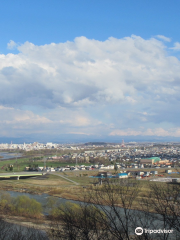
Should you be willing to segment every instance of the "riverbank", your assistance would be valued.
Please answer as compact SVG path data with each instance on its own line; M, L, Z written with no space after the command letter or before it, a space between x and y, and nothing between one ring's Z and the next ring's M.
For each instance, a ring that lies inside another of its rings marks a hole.
M29 193L34 194L40 194L38 195L45 193L50 195L68 199L78 200L81 196L82 195L82 191L86 191L84 187L89 187L93 184L91 183L92 179L85 177L67 176L69 175L63 174L63 175L74 181L78 183L78 185L75 185L74 183L67 180L59 176L51 174L47 174L34 178L36 177L23 179L20 178L19 181L10 179L6 180L1 180L0 189L6 191L13 191Z
M79 185L76 185L71 182L67 181L59 176L51 174L44 175L36 178L20 179L19 181L15 180L1 180L0 190L5 191L10 191L22 193L26 194L39 195L46 194L49 196L65 199L71 201L85 201L90 203L94 203L92 199L90 201L87 196L94 191L99 190L97 191L102 191L103 185L96 187L94 187L93 183L91 178L87 177L77 177L74 173L68 172L70 173L64 173L65 176L79 183ZM132 186L138 185L139 186L137 190L138 191L138 195L134 201L130 208L136 210L142 210L142 206L140 206L141 199L147 200L150 192L149 184L157 184L161 186L166 186L166 183L157 183L145 181L128 180ZM116 206L120 207L124 207L122 203L121 199L117 199ZM149 209L150 212L153 212L153 209ZM134 187L130 187L129 189L134 189ZM128 193L125 193L127 196L128 198Z
M12 224L16 224L21 226L33 228L40 230L44 230L45 231L50 228L51 220L48 220L46 216L42 217L42 219L36 219L30 218L19 216L4 215L0 215L1 218L5 221Z
M120 192L117 192L118 188L110 188L114 185L112 185L108 188L106 192L100 190L104 190L106 189L96 188L94 189L96 194L99 190L100 194L94 203L93 201L95 207L109 216L111 220L112 215L107 212L112 211L116 215L118 212L118 216L124 216L125 213L129 216L134 216L134 218L139 217L140 220L143 215L145 218L145 222L147 217L150 219L157 220L161 222L163 218L158 212L151 211L151 209L144 208L144 212L140 202L138 207L134 207L134 205L130 203L131 201L131 196L133 201L135 195L130 195L126 191L126 196L122 186L119 188ZM27 217L7 215L4 215L4 220L12 224L16 224L20 226L37 229L43 231L47 231L51 229L50 226L56 227L56 221L53 221L53 219L56 219L57 214L65 214L72 213L72 209L75 213L78 209L76 204L81 203L77 201L74 205L72 200L67 204L71 209L71 211L58 211L57 206L60 206L59 204L67 203L67 199L59 199L60 201L57 205L53 198L49 199L49 195L44 195L38 197L44 199L42 200L47 200L45 205L39 201L42 205L47 206L47 201L50 200L49 203L51 203L51 207L54 207L53 212L49 207L49 217L53 217L52 220L48 219L48 216L44 214L44 207L43 210L43 216L42 214L37 218L35 219ZM124 199L124 204L115 204L118 195L121 200ZM109 192L111 196L115 200L105 198L104 195ZM79 208L80 210L84 205L88 211L87 205L82 203ZM138 193L138 188L134 188L134 194ZM61 206L61 210L62 209L66 210L66 206ZM119 207L117 212L113 206ZM115 189L114 195L112 191L111 192L107 191ZM110 202L107 201L106 203L102 200L110 200ZM60 227L64 227L63 226L60 221ZM148 213L156 213L155 215ZM160 216L158 218L155 216L158 215ZM34 199L38 201L33 195ZM103 196L102 199L100 197ZM23 211L23 213L25 212L27 211ZM148 224L148 220L147 222L146 224Z
M12 197L14 197L22 195L27 195L27 196L36 200L42 204L43 205L45 205L44 199L49 197L53 197L58 201L60 198L61 204L63 204L69 201L75 203L85 202L89 204L97 204L97 201L93 200L94 199L89 196L93 193L93 190L98 191L96 190L101 191L101 188L85 188L85 189L81 187L80 191L81 195L74 195L74 198L71 194L71 197L62 197L62 195L60 194L51 194L51 196L47 190L47 192L43 191L42 193L36 192L31 192L26 189L19 190L17 188L15 192L13 189L3 189L7 192L10 193ZM127 202L125 206L122 202L122 196L120 196L119 201L114 202L114 205L120 208L124 208L124 207L132 210L143 211L143 210L142 201L141 203L142 198L140 196L134 199L132 198L133 200L131 205L129 206L128 207ZM108 201L106 199L102 200L100 199L98 204L100 204L106 206L108 205ZM148 212L152 213L156 213L154 210L149 208ZM144 196L143 198L145 201L149 199L148 198ZM128 198L129 196L128 194L124 195L124 196Z

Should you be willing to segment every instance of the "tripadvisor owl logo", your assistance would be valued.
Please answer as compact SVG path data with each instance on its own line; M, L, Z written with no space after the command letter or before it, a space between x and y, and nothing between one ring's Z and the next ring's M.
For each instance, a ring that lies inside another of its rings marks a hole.
M143 228L139 227L138 226L135 230L135 234L138 235L142 235L143 233Z

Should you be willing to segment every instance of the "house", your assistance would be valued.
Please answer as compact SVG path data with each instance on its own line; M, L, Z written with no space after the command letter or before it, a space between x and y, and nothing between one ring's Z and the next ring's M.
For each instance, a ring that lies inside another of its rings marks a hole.
M127 171L127 174L130 176L136 176L137 175L137 171Z
M85 167L80 167L79 170L85 170Z
M116 173L116 178L128 178L128 174L126 173L118 173L117 175Z
M104 166L99 166L99 170L104 170L102 169L106 170L104 169L109 169L109 166L106 166L102 165Z
M38 171L43 171L44 167L38 167L38 169L37 167Z
M99 172L97 176L100 177L109 178L107 177L112 177L112 173L103 171L102 171L100 172Z
M47 167L45 171L48 172L55 172L55 169L51 167Z
M158 171L152 171L149 173L154 174L158 174Z
M79 170L77 167L72 167L69 169L74 171L75 170ZM79 169L81 170L83 169Z
M136 165L134 165L133 168L138 168L138 166Z
M142 176L144 173L145 172L139 171L137 173L138 176Z

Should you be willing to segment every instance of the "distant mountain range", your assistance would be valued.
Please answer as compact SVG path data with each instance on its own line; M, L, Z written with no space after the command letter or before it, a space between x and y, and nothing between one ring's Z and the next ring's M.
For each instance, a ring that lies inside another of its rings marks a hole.
M23 143L29 143L38 142L45 143L49 142L58 143L90 143L94 145L100 145L108 143L121 143L123 138L125 143L133 141L138 142L179 142L180 138L172 137L163 137L145 136L147 137L141 136L97 136L93 136L77 134L70 134L54 135L34 134L30 134L32 135L28 135L21 137L0 137L0 143L9 143L10 145L11 141L14 143L18 144Z

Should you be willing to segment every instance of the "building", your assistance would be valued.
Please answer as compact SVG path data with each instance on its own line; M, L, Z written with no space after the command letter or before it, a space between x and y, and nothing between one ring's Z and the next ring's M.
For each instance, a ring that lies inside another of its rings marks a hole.
M141 159L140 161L140 164L152 164L150 165L156 164L160 164L158 163L162 160L158 157L152 157L150 158Z
M53 146L52 142L47 142L46 147L51 148L52 148L52 144Z
M97 176L100 177L106 177L104 178L112 177L112 173L103 171L100 172L100 170Z
M158 171L151 171L151 174L158 174Z
M128 174L126 173L118 173L117 175L116 173L116 178L128 178Z
M158 162L160 163L158 164L163 164L168 165L169 164L169 160L162 160Z
M139 171L138 170L137 175L140 176L144 175L145 172L141 171Z

